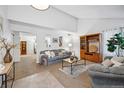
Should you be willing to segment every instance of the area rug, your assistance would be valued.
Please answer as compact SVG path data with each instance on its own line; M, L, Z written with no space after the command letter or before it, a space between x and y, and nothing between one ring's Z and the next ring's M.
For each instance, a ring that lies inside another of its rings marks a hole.
M78 76L82 73L88 70L88 69L91 65L92 64L85 66L86 65L81 65L73 66L72 71L72 75L71 72L71 67L65 67L62 69L63 68L59 68L59 70L66 74L67 75L68 75L74 78Z
M51 73L47 71L45 71L35 74L32 75L21 79L16 80L13 85L13 88L64 88L64 87Z

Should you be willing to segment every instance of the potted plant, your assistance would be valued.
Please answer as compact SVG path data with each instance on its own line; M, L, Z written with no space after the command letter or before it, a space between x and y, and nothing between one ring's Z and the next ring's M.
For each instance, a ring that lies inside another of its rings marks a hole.
M12 61L12 57L10 51L11 49L16 47L16 45L12 44L11 44L8 42L7 41L5 38L0 38L0 49L3 49L4 48L6 52L4 58L4 63L8 63Z
M118 57L121 56L120 51L122 51L124 48L124 36L123 38L122 33L118 33L116 34L111 38L109 39L111 40L107 40L108 42L107 47L108 45L108 49L106 49L110 52L116 52L116 53Z

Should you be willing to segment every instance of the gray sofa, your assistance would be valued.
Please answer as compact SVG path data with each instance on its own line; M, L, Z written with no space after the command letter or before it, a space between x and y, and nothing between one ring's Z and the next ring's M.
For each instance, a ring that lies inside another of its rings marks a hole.
M60 62L64 59L69 58L70 57L72 53L63 49L58 49L54 50L45 50L40 52L40 64L42 64L46 65ZM44 53L47 51L54 52L55 56L51 57L50 57L46 54Z
M91 78L92 86L92 87L99 88L119 88L124 87L124 67L123 65L118 67L106 67L101 64L94 64L96 65L92 65L88 70L88 73Z

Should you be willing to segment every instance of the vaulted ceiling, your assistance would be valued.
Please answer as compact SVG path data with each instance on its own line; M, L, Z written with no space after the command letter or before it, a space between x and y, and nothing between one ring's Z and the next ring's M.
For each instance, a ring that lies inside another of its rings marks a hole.
M54 7L66 13L68 13L68 14L80 19L91 19L106 18L124 18L124 6L122 5L55 5L52 7Z

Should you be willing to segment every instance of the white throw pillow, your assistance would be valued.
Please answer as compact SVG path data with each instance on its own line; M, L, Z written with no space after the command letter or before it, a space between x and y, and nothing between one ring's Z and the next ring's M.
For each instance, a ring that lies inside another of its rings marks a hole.
M111 67L118 67L124 64L122 64L122 63L117 61L113 59L110 60L115 64Z
M63 50L60 52L64 53L67 51Z
M103 61L102 64L102 65L106 67L110 67L114 64L113 63L111 60L107 59Z
M55 55L55 54L52 50L50 54L51 54L51 57L54 57Z
M51 57L51 55L50 51L45 51L45 54L49 56L47 57Z
M112 60L122 63L124 62L124 57L114 57L110 60Z

